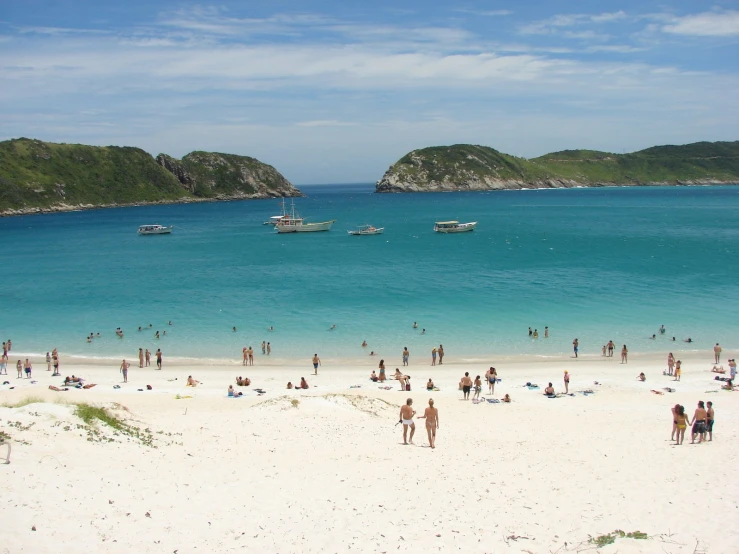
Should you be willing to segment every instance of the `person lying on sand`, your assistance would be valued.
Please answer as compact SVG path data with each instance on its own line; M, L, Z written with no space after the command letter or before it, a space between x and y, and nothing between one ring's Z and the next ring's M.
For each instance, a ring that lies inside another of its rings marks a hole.
M55 391L68 391L68 388L60 388L53 385L49 385L48 389Z
M711 371L715 373L725 374L725 371L723 367L724 366L718 366L714 365Z
M643 382L646 381L646 377L644 373L642 372L637 376L637 380L638 379Z
M555 394L555 392L553 386L551 382L550 381L547 387L546 387L544 391L544 395L549 396L554 396Z
M186 386L191 387L196 387L199 383L200 382L196 380L190 375L188 377Z
M81 387L84 389L90 389L96 386L96 384L92 383L90 384L86 384Z
M73 375L70 377L65 377L64 384L65 385L70 384L83 383L83 379Z

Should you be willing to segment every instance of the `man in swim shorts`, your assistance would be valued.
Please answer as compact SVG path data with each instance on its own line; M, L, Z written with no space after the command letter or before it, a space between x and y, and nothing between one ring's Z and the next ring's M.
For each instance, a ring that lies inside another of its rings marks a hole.
M471 378L469 376L469 372L465 372L465 374L461 381L463 393L464 400L469 400L469 396L471 389L473 383Z
M403 433L404 445L413 444L412 440L415 432L415 425L413 418L416 413L412 408L413 399L408 398L405 405L400 408L400 421L403 425ZM411 430L409 442L406 438L409 426Z
M578 356L579 346L579 342L577 338L574 338L572 345L573 343L574 357L577 358Z
M321 366L321 362L316 352L313 357L312 360L313 365L314 369L314 375L317 375L317 369L320 364Z

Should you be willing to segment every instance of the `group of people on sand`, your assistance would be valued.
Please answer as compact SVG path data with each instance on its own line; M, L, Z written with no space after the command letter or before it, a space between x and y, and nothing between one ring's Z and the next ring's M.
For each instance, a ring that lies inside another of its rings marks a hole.
M697 436L699 439L699 444L705 441L712 441L712 433L714 424L715 414L712 402L705 403L701 400L694 412L692 423L683 405L676 404L671 410L673 417L673 423L671 439L675 441L677 445L682 445L685 432L688 426L692 424L691 435L691 444L694 444Z
M239 386L250 386L251 382L251 380L247 377L241 378L243 377L239 376L236 379L236 385Z
M402 423L403 429L403 445L413 444L413 438L415 431L415 424L414 419L416 412L412 407L413 402L412 398L408 398L405 405L400 408L399 421L398 423ZM436 432L439 428L439 414L438 409L434 407L434 400L430 398L428 402L429 406L425 410L424 414L417 419L425 419L427 433L430 448L435 449ZM407 436L410 429L410 437Z
M251 346L247 347L242 347L242 365L246 366L249 365L253 366L254 358L254 352Z
M306 380L302 377L299 385L293 385L292 382L288 382L287 385L287 389L306 389L310 388Z

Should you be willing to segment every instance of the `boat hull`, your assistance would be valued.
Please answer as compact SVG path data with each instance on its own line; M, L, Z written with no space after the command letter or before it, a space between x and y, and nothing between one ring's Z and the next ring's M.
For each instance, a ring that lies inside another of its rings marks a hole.
M172 227L169 227L165 228L149 230L139 230L138 233L140 235L155 235L170 234L172 231Z
M384 232L384 228L379 228L372 230L354 230L348 231L348 234L354 236L376 235L380 235Z

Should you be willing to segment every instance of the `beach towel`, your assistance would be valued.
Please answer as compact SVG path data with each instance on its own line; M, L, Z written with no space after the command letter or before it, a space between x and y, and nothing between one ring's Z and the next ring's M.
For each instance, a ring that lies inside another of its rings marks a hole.
M489 403L500 403L501 401L497 399L493 398L488 398L487 401Z
M527 384L526 387L530 390L534 390L539 388L540 387L536 384Z

